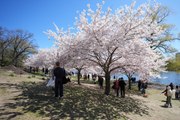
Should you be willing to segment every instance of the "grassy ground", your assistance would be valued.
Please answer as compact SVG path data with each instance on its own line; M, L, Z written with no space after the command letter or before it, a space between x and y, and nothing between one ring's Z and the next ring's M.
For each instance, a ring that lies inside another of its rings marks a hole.
M135 120L140 119L154 119L154 114L157 108L162 110L162 112L165 111L179 110L180 102L178 101L173 101L173 105L179 106L171 109L166 109L159 106L159 105L164 104L160 101L165 98L156 96L159 95L159 91L153 90L148 91L150 95L148 99L141 96L135 95L130 95L125 98L115 97L114 95L114 91L111 91L111 96L104 96L104 90L99 90L97 84L86 84L78 85L73 82L69 83L64 86L64 95L63 99L59 100L53 97L54 93L51 88L46 88L46 81L42 80L42 76L32 75L29 74L25 75L17 75L10 71L6 72L0 69L0 119L4 119L21 120L38 120L45 119L49 120L68 119L83 119L91 120L100 119L111 120L115 119L122 120L131 119ZM159 104L155 110L153 104L157 105L157 100ZM179 116L175 113L173 119L174 120Z

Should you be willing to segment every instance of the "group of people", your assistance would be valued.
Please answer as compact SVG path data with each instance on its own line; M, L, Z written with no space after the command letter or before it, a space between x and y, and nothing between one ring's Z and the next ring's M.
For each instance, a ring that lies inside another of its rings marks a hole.
M38 73L39 71L39 67L34 67L30 66L30 67L25 69L25 71L29 72L30 73ZM43 72L46 76L49 72L48 68L42 68L42 74Z
M42 74L43 72L46 76L49 72L48 68L42 68Z
M84 80L90 80L90 74L84 74L83 76ZM92 74L92 81L93 79L95 85L96 82L96 78L99 76L96 74Z
M31 67L31 65L27 71L26 69L27 72L32 73L39 72L39 67Z
M162 92L166 97L166 102L164 106L167 107L172 107L172 103L171 100L173 95L173 91L175 90L175 95L175 99L179 99L180 97L180 90L178 85L176 85L176 90L175 88L174 90L174 86L173 83L171 83L165 87L167 88Z
M115 90L116 96L119 96L119 90L120 92L121 97L125 97L125 88L126 84L123 78L122 77L120 78L119 79L114 81L113 84L112 88Z

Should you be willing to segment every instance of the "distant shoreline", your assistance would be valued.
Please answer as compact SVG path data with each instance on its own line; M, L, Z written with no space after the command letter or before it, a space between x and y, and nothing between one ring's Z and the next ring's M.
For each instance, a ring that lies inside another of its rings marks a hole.
M161 90L165 89L166 85L164 84L157 83L149 82L148 84L148 88L151 88Z

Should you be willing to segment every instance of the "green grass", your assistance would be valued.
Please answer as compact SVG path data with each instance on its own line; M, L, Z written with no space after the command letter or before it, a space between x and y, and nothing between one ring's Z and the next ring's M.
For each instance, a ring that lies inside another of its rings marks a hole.
M40 76L44 76L44 73L40 72L36 72L31 74L34 74L32 75Z

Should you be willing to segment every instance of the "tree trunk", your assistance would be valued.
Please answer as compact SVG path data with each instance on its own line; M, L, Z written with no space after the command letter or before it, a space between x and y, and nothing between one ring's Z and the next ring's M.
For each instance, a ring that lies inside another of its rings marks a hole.
M0 63L1 66L3 66L4 60L4 56L2 52Z
M1 55L1 66L3 66L4 62L4 50L2 50Z
M78 83L80 86L80 74L81 70L80 69L76 69L78 70L78 77L77 75L78 79Z
M106 86L105 87L105 94L108 95L110 94L110 73L108 72L106 72L105 75Z
M129 90L131 90L131 85L132 83L131 78L133 78L129 76L128 79L129 86Z

